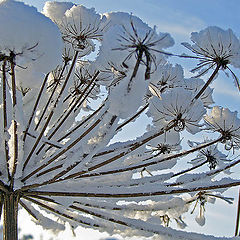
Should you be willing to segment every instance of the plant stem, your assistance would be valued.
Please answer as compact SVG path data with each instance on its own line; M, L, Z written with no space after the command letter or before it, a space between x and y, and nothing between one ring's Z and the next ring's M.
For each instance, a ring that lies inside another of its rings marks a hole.
M239 192L239 197L238 201L237 216L236 223L235 236L239 236L240 234L239 230L240 216L240 189Z
M208 80L205 84L197 94L194 98L193 100L195 100L199 98L203 93L209 85L211 83L218 72L220 68L220 65L217 65L214 71Z
M117 127L116 131L120 130L122 128L133 120L140 115L140 114L146 110L149 105L150 104L146 104L145 106L140 109L137 113L127 120L122 123L122 124Z
M15 74L15 70L14 59L11 59L10 65L11 67L11 71L12 89L12 96L13 114L13 152L13 164L11 176L10 187L12 187L14 183L14 176L16 171L18 154L18 140L17 131L16 112L17 99L16 96L16 85Z
M228 188L238 186L240 185L240 181L234 181L234 182L217 184L213 185L200 186L196 187L177 188L173 188L169 187L169 189L162 190L153 192L147 192L115 193L105 193L97 192L99 193L87 192L67 192L49 191L34 191L24 192L25 196L37 195L42 196L52 196L67 197L65 196L72 197L83 197L110 198L133 198L155 196L178 194L186 193L203 191L207 190L211 190Z
M18 238L18 203L19 199L18 195L17 195L12 192L8 194L4 194L4 211L3 230L3 239L6 240L17 240Z
M37 108L39 102L43 92L45 86L49 75L49 72L45 77L44 81L43 82L37 98L35 104L33 108L32 113L29 119L28 124L24 133L23 140L24 141L25 141L27 134L31 124L33 118Z
M6 62L4 59L2 67L2 82L3 100L3 118L4 136L8 135L7 134L7 104L6 87L6 80L7 82L6 75ZM5 140L4 143L5 153L6 167L8 176L8 180L10 180L9 164L8 162L9 160L9 152L7 140Z

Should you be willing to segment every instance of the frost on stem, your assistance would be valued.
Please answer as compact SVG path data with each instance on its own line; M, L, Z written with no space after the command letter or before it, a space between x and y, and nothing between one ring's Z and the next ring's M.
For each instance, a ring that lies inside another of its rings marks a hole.
M195 202L200 203L202 209L210 197L231 201L219 193L220 189L240 185L239 179L224 178L226 171L240 162L234 158L239 152L239 120L236 114L222 107L214 106L211 113L206 111L213 106L213 90L206 86L203 91L204 78L185 78L183 68L179 65L172 65L167 56L174 55L166 53L165 49L173 45L173 40L168 33L158 33L155 27L151 28L139 18L125 13L107 13L100 15L95 10L65 2L46 2L42 16L35 8L10 0L0 1L0 27L2 34L0 38L0 144L0 195L4 208L6 219L16 218L19 206L26 210L38 224L56 231L64 230L65 223L69 222L73 229L79 226L97 229L113 234L120 233L124 236L153 236L165 239L209 239L209 236L188 233L173 229L173 221L182 229L186 227L185 217ZM142 116L148 117L149 126L141 126L143 133L133 139L128 139L121 142L116 140L120 131L124 131L131 123L133 131L137 126L136 119L142 120ZM15 220L10 225L4 221L5 233L5 240L15 240L17 236L10 236L17 228ZM220 135L207 141L201 140L195 141L192 135L200 132L204 137L210 130ZM90 58L89 53L97 53L95 49L96 40L100 46L97 59ZM227 37L222 38L220 48L230 47ZM201 215L195 219L202 225L204 223L203 210L199 210ZM229 64L236 66L237 58L228 57ZM226 158L232 149L233 161L229 163ZM218 150L223 142L227 147L222 153ZM237 43L229 30L233 45ZM198 91L202 91L198 98L194 97ZM203 166L208 163L209 169ZM7 203L7 199L13 200Z

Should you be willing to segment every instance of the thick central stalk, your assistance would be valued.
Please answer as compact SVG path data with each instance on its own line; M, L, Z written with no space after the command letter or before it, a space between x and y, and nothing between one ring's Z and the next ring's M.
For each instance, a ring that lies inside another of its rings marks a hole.
M3 229L3 240L17 240L18 238L18 196L12 192L13 193L4 194L4 210Z

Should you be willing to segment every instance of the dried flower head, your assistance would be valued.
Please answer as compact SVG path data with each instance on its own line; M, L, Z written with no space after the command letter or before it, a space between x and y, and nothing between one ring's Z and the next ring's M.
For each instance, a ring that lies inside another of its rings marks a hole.
M101 51L109 54L107 57L111 59L112 62L120 62L127 68L135 64L130 61L137 59L137 64L144 64L146 67L145 78L148 79L150 78L152 63L156 65L157 60L156 53L163 53L162 49L172 46L175 43L168 33L157 33L155 26L153 29L136 17L128 14L121 13L125 20L120 22L121 24L111 26L104 36L103 39L103 43L101 47ZM119 17L111 13L109 20L114 19ZM116 39L112 40L114 35ZM158 57L162 54L158 54Z
M239 148L240 146L240 120L237 116L237 112L231 112L228 108L224 108L216 106L214 106L210 114L205 116L204 118L207 129L218 132L222 135L223 140L222 141L225 145L226 149L229 150L233 148Z
M194 45L190 45L189 43L184 42L183 45L198 56L184 56L199 59L199 62L196 68L192 69L192 72L199 71L199 76L204 74L210 69L215 66L222 70L228 69L232 74L235 80L237 86L240 91L239 81L236 76L233 72L229 67L229 64L237 68L240 68L240 42L238 38L234 34L231 29L225 30L215 26L211 26L199 32L193 32L191 35L191 39Z
M189 91L183 88L176 88L169 91L165 92L161 95L161 99L155 96L151 97L148 115L152 117L155 125L167 125L171 122L175 122L175 131L181 131L185 129L191 133L197 133L200 129L199 130L200 125L199 122L202 118L205 113L204 107L202 103L199 99L192 103L193 94Z
M95 12L94 8L89 9L81 5L77 5L79 6L74 6L66 11L64 17L62 21L57 21L57 23L60 28L62 32L63 40L67 43L71 44L75 50L80 51L80 52L84 51L84 53L94 51L95 47L93 40L99 40L102 36L104 30L106 26L103 20L100 15Z
M214 169L218 166L222 166L224 162L229 161L231 161L227 159L227 156L218 150L217 145L212 145L200 150L195 158L190 161L191 164L196 165L201 165L208 164L208 166L210 170ZM188 143L191 147L198 146L207 142L209 141L206 141L203 143L188 141Z

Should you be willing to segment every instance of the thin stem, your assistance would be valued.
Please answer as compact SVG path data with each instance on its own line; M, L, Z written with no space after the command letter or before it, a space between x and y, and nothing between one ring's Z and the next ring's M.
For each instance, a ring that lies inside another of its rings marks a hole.
M239 160L232 162L229 164L221 168L214 170L212 170L204 175L200 175L200 176L190 180L188 178L188 183L198 181L201 179L203 179L205 177L209 177L217 174L231 168L236 165L240 163L240 158ZM168 186L176 186L184 184L186 182L179 182L177 183L173 183Z
M49 205L43 203L35 200L35 199L30 198L26 196L23 197L23 198L29 201L38 205L43 208L48 210L58 215L67 219L75 221L81 224L86 225L92 227L103 227L95 223L88 223L83 221L79 219L77 219L72 216L65 213L63 213L58 210L54 208L49 206Z
M47 140L43 140L44 143L52 147L58 148L59 149L63 147L63 145L62 144ZM28 132L27 135L35 139L38 138L36 136L31 133Z
M24 163L23 166L23 172L26 167L28 163L34 152L35 152L38 145L43 136L45 131L47 128L50 120L53 114L53 112L51 112L48 119L47 120L44 125L41 131L34 144Z
M64 82L60 92L58 95L58 96L55 102L52 110L50 111L53 112L56 107L63 93L63 91L64 91L69 79L70 79L70 77L74 68L75 64L77 60L78 54L78 50L77 52L76 50L75 55L71 64L71 66L67 75ZM60 75L61 77L62 75L67 64L67 63L66 61L63 69ZM56 84L56 85L53 91L52 92L52 96L55 91L58 84ZM35 129L36 131L40 123L40 119ZM47 105L46 105L44 110L45 110Z
M72 197L88 197L93 198L91 197L102 198L131 198L136 197L136 198L140 197L159 196L164 195L179 194L192 192L196 192L208 190L222 189L227 188L238 186L240 185L240 181L233 181L235 182L217 184L215 185L200 186L196 187L182 188L170 188L165 190L153 192L146 192L124 193L99 193L75 192L47 191L34 191L24 192L25 196L37 195L42 196L52 196L67 197L65 196Z
M71 208L78 211L88 214L89 214L96 217L106 220L110 221L111 222L126 226L127 227L129 227L129 224L128 224L123 221L114 219L113 217L111 218L108 217L108 218L101 214L97 213L96 212L85 209L78 206L79 207L72 205L69 207Z
M75 163L70 166L66 169L59 173L50 180L49 183L53 183L54 182L59 178L63 176L75 168L80 162L81 161L79 161ZM109 124L111 127L117 118L118 120L117 116L113 116L110 122L109 123Z
M172 177L175 177L186 173L198 168L202 166L209 161L207 161L207 160L199 164L185 170L179 172L173 175Z
M94 83L93 85L89 91L89 92L83 99L82 98L92 84L96 79L100 72L98 71L93 77L92 79L81 95L73 105L68 111L67 113L55 128L49 136L48 139L49 140L53 137L60 128L70 115L78 104L80 102L80 104L82 104L84 102L88 95L94 87L95 85ZM37 153L38 155L42 149L44 145L42 145ZM82 99L81 103L80 101L81 99Z
M71 130L63 136L57 140L57 142L61 142L62 140L67 138L68 137L83 125L88 122L89 122L89 120L93 117L103 108L104 104L102 105L95 111L91 114L78 124ZM52 147L50 147L45 151L47 151Z
M205 84L197 94L194 98L194 100L198 99L203 93L209 85L211 83L218 72L220 68L220 65L218 64L215 69L214 71L208 80Z
M63 149L50 158L48 161L33 171L21 180L24 182L25 181L43 169L49 165L54 161L61 156L66 152L76 145L78 142L90 132L92 131L92 129L96 127L101 121L99 118L95 123L82 134L76 139L71 143Z
M70 77L75 64L77 59L78 53L79 52L76 52L73 60L70 69L66 78L59 94L56 100L52 110L51 111L44 125L44 126L35 142L35 143L32 148L29 154L24 163L23 170L24 170L29 161L31 157L35 151L46 129L47 128L50 121L54 113L54 109L55 109L62 94ZM40 125L38 124L35 129L35 131L38 126Z
M195 148L172 155L171 155L159 160L147 163L141 163L137 165L124 168L120 169L121 168L114 170L110 170L105 172L101 172L84 174L80 172L75 175L75 177L80 178L90 177L95 176L99 176L106 175L123 172L135 170L140 168L144 168L149 166L161 163L172 159L175 158L181 157L192 153L201 149L209 146L221 141L222 139L223 138L219 138L217 139L212 141L205 144L199 146Z
M26 128L24 133L23 140L25 142L26 137L31 124L37 108L41 97L47 81L49 74L49 72L45 77L41 87L37 98L34 105L32 112L30 117Z
M239 192L238 204L237 213L236 225L235 232L235 236L239 236L240 234L239 230L240 218L240 189Z
M38 122L35 128L35 132L37 130L46 112L54 94L58 86L58 82L57 82L54 87L48 100L46 104L45 105L40 117ZM58 80L59 82L62 77L64 72L67 65L67 62L65 62L61 72L58 78Z
M155 138L169 130L175 127L176 124L175 123L171 124L166 128L163 128L162 130L155 134L149 137L148 137L140 142L131 145L131 148L126 150L126 151L119 154L103 162L89 168L88 170L75 173L68 176L64 178L60 179L56 179L62 176L74 168L79 162L78 162L74 165L63 171L52 179L45 182L39 184L35 184L29 185L23 187L22 190L26 190L37 187L45 185L50 184L57 182L64 181L68 179L72 179L72 178L80 176L94 170L110 163L128 154L128 153L133 151L145 144L149 141ZM24 181L31 175L33 175L32 172L29 176L25 177L22 181ZM97 173L93 173L94 176ZM115 170L116 172L119 170ZM99 172L97 175L99 176Z
M14 183L14 177L16 170L18 154L18 140L17 131L16 112L16 106L17 102L16 93L16 87L15 72L15 68L14 59L12 58L10 62L11 72L12 92L12 96L13 114L13 152L13 166L11 176L10 186L12 187Z
M146 110L149 105L148 103L147 105L146 105L141 109L134 115L130 118L124 122L120 125L118 127L116 130L117 132L119 130L129 123L137 117L143 112Z
M65 181L65 180L73 178L89 172L112 162L124 156L130 152L135 150L143 145L149 141L153 139L174 127L175 127L175 124L171 125L170 123L170 126L166 128L162 129L163 130L159 132L152 136L148 137L140 142L141 143L135 143L135 144L131 146L131 148L103 162L89 168L88 170L75 173L68 176L62 179L57 180L60 176L59 174L52 179L47 181L40 184L34 184L26 186L21 189L26 190L33 188L49 184L61 181ZM36 170L34 171L22 180L23 181L27 180L27 179L43 168L45 168L43 166L37 169L39 169L38 171ZM76 164L63 171L60 173L61 175L65 174L74 168L78 163L76 163Z
M59 142L68 137L83 125L86 123L100 111L104 106L104 104L102 105L95 111L91 114L78 124L70 131L63 136L59 139L56 141Z
M34 219L38 220L37 216L27 207L27 205L20 200L19 201L20 205L27 211L29 215L31 215Z
M7 104L6 87L6 81L7 83L6 74L6 60L3 61L2 70L2 82L3 100L3 122L4 132L4 136L7 136ZM8 180L10 180L9 164L8 162L10 157L9 156L9 150L7 140L4 141L5 155L5 159L7 168Z

